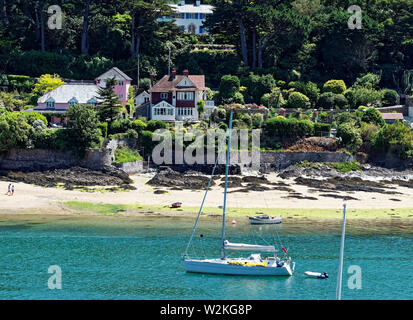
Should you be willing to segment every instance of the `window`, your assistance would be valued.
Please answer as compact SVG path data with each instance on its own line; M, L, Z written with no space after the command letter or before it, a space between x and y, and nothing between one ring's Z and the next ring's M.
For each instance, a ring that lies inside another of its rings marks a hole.
M93 98L87 101L88 106L89 105L91 105L96 106L97 104L97 100Z
M180 16L181 19L185 19L185 13L181 13Z
M52 100L48 100L47 102L46 100L46 105L47 109L54 109L55 107L55 102Z
M149 97L144 97L144 103L149 102Z
M185 25L181 26L181 31L184 32L185 32L185 26L183 26Z
M181 100L190 101L194 100L194 92L178 92L178 100Z
M199 33L202 34L203 32L203 28L201 25L199 28Z
M168 115L173 116L174 112L173 108L160 107L158 108L154 108L154 115Z
M203 19L204 18L204 14L202 13L199 14L199 19Z
M190 13L186 13L185 16L186 19L190 19Z
M124 82L122 81L118 81L118 85L120 86L123 86L124 84Z
M164 100L168 99L168 93L161 93L160 96L161 99Z
M119 98L122 99L123 99L123 94L119 94Z
M71 98L73 99L69 100L69 107L71 107L75 106L78 102L75 98Z
M194 14L194 19L199 19L199 14L197 13Z

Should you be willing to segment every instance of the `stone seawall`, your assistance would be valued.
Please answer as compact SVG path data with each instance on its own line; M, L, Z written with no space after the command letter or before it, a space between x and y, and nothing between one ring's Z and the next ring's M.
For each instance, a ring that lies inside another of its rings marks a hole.
M78 159L80 158L70 152L38 149L12 149L4 154L0 154L0 170L27 171L31 171L46 170L79 166L95 170L99 170L106 166L111 165L111 154L106 150L93 150L87 151L83 159Z
M114 166L129 174L136 173L144 171L143 165L143 161L142 160L138 160L138 161L122 163L113 163Z

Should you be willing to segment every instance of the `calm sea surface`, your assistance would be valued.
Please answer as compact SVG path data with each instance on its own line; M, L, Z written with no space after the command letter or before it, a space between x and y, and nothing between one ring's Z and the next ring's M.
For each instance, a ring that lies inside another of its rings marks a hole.
M252 277L191 274L185 273L181 258L192 228L193 219L153 218L38 216L0 216L0 299L260 299L334 299L340 238L340 222L317 223L305 221L295 222L287 221L281 226L266 226L261 228L248 225L247 220L239 218L236 226L228 225L226 238L233 242L268 243L286 247L296 264L295 274L291 277ZM368 223L347 222L342 299L413 299L413 227L395 220L385 225L376 221ZM219 242L221 223L219 218L201 221L190 252L197 255L219 256ZM48 268L52 265L58 265L62 272L62 290L52 290L48 289ZM348 268L353 265L360 266L362 289L350 289L347 282L352 280ZM328 280L309 279L304 276L305 271L325 271L331 276Z

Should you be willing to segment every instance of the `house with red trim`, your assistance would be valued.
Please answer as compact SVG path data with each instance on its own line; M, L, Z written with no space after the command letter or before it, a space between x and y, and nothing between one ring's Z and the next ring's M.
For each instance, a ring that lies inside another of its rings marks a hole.
M173 68L171 75L165 75L155 85L151 74L151 87L149 91L150 97L150 111L148 112L150 119L166 121L199 121L198 106L198 101L205 101L205 116L209 116L215 107L213 101L207 101L206 96L205 75L190 75L188 70L184 70L182 75L178 75L175 68Z

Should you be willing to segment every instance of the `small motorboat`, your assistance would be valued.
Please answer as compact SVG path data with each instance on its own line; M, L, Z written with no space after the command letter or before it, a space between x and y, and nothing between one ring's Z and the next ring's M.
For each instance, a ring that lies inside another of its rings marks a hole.
M254 217L249 217L250 224L280 224L282 221L282 216L270 217L268 215L262 214L264 215L252 216Z
M322 279L326 279L328 278L328 274L325 272L321 273L317 272L306 271L305 274L308 277Z
M174 208L180 208L182 204L181 202L174 202L176 203L172 203L171 207Z

